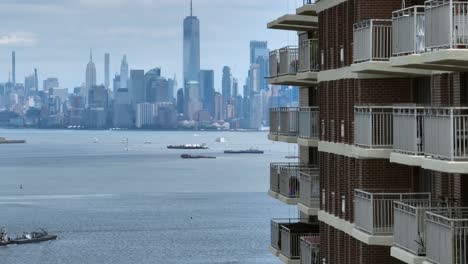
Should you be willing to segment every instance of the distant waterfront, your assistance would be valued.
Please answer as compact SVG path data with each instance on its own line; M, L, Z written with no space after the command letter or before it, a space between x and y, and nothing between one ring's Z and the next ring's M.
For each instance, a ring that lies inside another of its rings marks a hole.
M269 184L269 161L284 161L285 156L295 154L295 150L286 145L267 141L267 133L211 132L200 131L192 132L100 131L42 130L0 129L0 137L27 139L27 144L0 146L0 209L2 213L0 225L6 225L14 233L44 227L59 234L60 239L54 242L24 247L0 248L0 258L10 264L29 263L65 263L69 264L100 263L270 263L275 260L267 251L269 240L269 218L296 216L289 208L268 198L266 194ZM218 156L216 160L183 160L178 156L186 151L170 151L165 149L166 144L207 143L210 150L189 152ZM228 156L221 152L226 149L243 149L255 147L266 151L265 155L251 156ZM224 137L227 143L214 143L216 137ZM129 138L128 152L120 140ZM93 143L94 138L99 139L99 143ZM143 144L148 140L153 144Z

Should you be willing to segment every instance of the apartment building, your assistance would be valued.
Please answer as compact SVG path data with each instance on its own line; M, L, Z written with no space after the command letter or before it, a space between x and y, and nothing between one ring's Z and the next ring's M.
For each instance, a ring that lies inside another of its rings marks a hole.
M468 264L468 0L321 0L316 2L304 0L304 5L296 10L296 14L286 14L268 24L268 28L298 31L298 45L285 47L270 53L270 84L300 85L300 107L271 109L269 139L299 145L299 161L295 163L271 163L269 195L287 204L298 207L300 213L297 219L273 219L270 250L285 263L330 264L354 263Z

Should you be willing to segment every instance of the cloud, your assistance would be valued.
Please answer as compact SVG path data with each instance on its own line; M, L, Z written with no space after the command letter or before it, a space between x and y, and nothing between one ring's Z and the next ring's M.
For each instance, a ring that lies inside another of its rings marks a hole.
M12 32L14 33L0 34L0 45L3 46L13 46L17 45L24 46L31 46L35 44L36 44L37 40L34 34L27 32Z

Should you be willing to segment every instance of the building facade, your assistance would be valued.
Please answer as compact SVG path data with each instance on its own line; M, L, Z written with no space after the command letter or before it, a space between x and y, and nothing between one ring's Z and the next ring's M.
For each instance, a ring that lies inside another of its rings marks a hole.
M267 25L272 29L298 31L298 46L289 46L270 52L269 83L277 85L300 86L299 107L270 109L270 140L298 144L298 160L294 163L270 163L270 196L298 208L298 219L272 220L271 251L285 263L364 263L398 264L403 263L443 263L452 264L467 263L468 185L468 144L466 140L468 116L468 77L467 73L468 38L467 1L438 0L416 1L384 0L321 0L314 3L307 1L293 14L285 14Z

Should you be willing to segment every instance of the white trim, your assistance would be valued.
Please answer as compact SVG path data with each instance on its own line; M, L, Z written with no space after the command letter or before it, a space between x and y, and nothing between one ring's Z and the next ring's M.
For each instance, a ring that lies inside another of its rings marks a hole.
M387 246L393 246L394 242L394 240L393 236L377 236L371 235L354 228L352 234L353 237L358 240L368 245Z
M359 73L353 72L352 68L349 66L345 67L339 68L338 69L326 70L318 72L317 78L319 83L321 82L341 80L342 79L378 79L389 78L389 76L387 75L377 74L373 74ZM394 76L390 76L390 78L394 78Z
M282 202L288 205L297 205L299 201L299 198L290 198L285 196L281 194L278 194L278 198L277 199Z
M412 69L397 67L392 66L388 61L368 61L366 62L356 63L351 65L352 71L357 73L378 74L385 74L387 78L404 77L412 77L432 75L432 71L428 70Z
M351 237L353 232L354 226L354 224L350 222L330 214L322 210L318 210L318 220L330 226L347 234Z
M318 144L318 151L321 152L331 153L332 154L344 156L352 158L357 158L353 153L353 145L346 144L342 143L337 143L325 141L319 141Z
M417 256L396 246L392 246L391 249L391 256L403 262L410 264L422 264L426 259L426 257Z
M311 208L306 205L303 204L299 202L297 205L298 205L298 209L303 213L309 216L314 216L318 215L319 209L320 208Z
M301 138L297 138L297 144L301 146L310 147L318 147L318 140L308 139Z
M409 166L421 166L422 160L422 156L409 155L395 152L392 152L390 155L390 162L395 163L401 164Z
M421 162L421 167L425 169L443 172L448 173L453 173L468 174L468 162L456 162L440 160L433 159L424 157Z
M362 148L357 146L353 146L352 152L354 156L361 158L376 159L389 159L392 151L392 149L376 149Z

